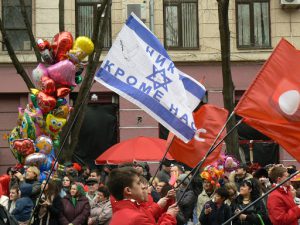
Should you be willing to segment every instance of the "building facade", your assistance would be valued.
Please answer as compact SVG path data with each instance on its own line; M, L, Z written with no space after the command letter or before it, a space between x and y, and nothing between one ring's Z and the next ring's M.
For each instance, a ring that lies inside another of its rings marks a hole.
M123 25L130 12L135 12L162 42L178 68L204 84L208 92L207 98L208 102L223 107L221 57L218 12L218 4L216 0L120 0L112 0L110 21L105 39L105 44L108 49ZM300 48L300 14L298 8L300 4L298 0L291 1L279 0L230 0L228 13L229 17L231 56L231 68L237 100L251 83L265 61L281 38L285 38L293 44L296 48ZM23 80L17 73L3 45L0 50L0 72L1 76L0 89L0 135L7 133L15 126L17 117L17 108L20 106L24 107L29 101L27 88ZM117 136L120 141L141 135L159 137L160 125L142 110L124 99L115 95L99 84L94 84L90 95L98 98L100 103L104 95L105 101L118 105L117 115L118 113ZM11 38L19 59L29 74L37 65L35 55L31 49L19 9L18 0L1 0L0 4L3 23ZM25 0L26 7L35 37L51 41L53 37L59 31L59 0ZM71 32L73 36L90 35L93 28L92 22L95 17L95 9L101 5L102 0L64 0L64 22L65 30ZM6 140L0 139L0 170L14 164L15 160L9 150ZM294 163L286 152L281 150L280 159L286 163ZM105 57L107 50L101 55L101 60ZM77 87L74 92L78 91Z

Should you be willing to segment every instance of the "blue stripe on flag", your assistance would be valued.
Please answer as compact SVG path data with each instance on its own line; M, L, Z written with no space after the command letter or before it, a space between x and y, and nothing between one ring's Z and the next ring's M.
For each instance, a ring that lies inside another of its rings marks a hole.
M126 22L126 25L131 29L146 43L162 55L172 61L159 40L153 34L131 15Z
M127 26L135 32L137 36L138 36L146 43L154 49L160 54L172 61L169 56L168 54L156 36L155 36L137 20L131 15L128 19L126 23ZM186 90L187 91L201 100L204 96L205 94L205 90L200 86L192 80L188 79L190 78L186 78L182 80L182 81Z
M182 78L183 86L184 84L185 89L198 98L201 99L204 97L206 90L204 89L196 83L188 78L187 77L183 77L185 78Z
M145 106L164 121L176 130L183 136L187 139L190 140L193 138L195 131L183 122L168 110L161 105L158 101L149 96L143 92L123 82L102 68L97 71L96 77L102 80L109 85L117 89L138 101Z

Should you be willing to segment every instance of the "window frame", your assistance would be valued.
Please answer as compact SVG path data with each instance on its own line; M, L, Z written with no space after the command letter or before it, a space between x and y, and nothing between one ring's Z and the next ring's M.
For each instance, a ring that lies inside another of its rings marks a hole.
M75 34L77 38L79 35L79 17L78 15L79 11L79 7L82 6L93 6L93 14L94 12L93 21L93 26L95 25L96 19L97 5L103 3L103 0L99 0L99 2L91 2L93 1L85 2L79 2L76 0L75 1ZM109 35L110 42L109 46L102 47L104 48L102 49L108 50L112 45L112 29L111 22L112 10L110 6L109 24L110 28L107 35ZM100 33L100 30L99 31Z
M243 50L252 49L272 49L271 27L271 23L270 4L270 0L237 0L235 1L236 21L236 43L237 49ZM268 23L269 29L269 46L256 46L254 45L255 41L254 34L254 3L265 3L263 2L268 3L268 9L269 25ZM238 22L239 24L238 17L238 5L241 4L248 4L249 6L249 13L250 19L249 17L250 23L250 45L240 45L239 42L239 29Z
M197 0L183 0L185 1L179 0L163 0L163 21L164 27L163 25L164 31L164 45L165 49L170 50L198 50L200 49L199 40L199 15L198 9L199 1ZM197 46L193 47L182 47L183 43L182 42L182 19L182 3L195 3L196 5L196 12L197 30L197 34L196 38L197 42ZM178 10L178 46L167 46L166 35L167 31L166 30L166 7L169 6L176 6Z
M15 50L15 52L32 52L33 48L32 47L31 41L28 33L27 30L26 24L24 24L25 28L7 28L5 25L5 17L2 15L6 14L4 12L4 0L1 0L1 10L2 20L3 26L7 34L7 31L23 31L27 34L29 39L28 40L30 43L30 49L27 49ZM30 2L30 6L26 6L26 0L25 3L25 8L28 7L32 8L31 9L31 15L27 15L31 21L31 28L33 28L33 0L29 0ZM7 51L6 46L4 42L2 42L2 47L1 51ZM12 7L18 7L16 6L9 6ZM19 7L21 7L20 4ZM7 35L8 37L8 34Z

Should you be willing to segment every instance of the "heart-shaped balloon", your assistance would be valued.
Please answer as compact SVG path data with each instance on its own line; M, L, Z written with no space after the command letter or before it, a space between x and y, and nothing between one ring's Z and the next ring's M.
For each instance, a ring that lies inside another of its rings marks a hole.
M72 48L73 44L73 38L71 33L69 32L60 32L54 36L52 44L53 54L56 61L57 62L61 61L67 58L67 52Z
M66 87L59 87L61 88L57 88L56 92L56 96L59 98L63 98L65 97L71 92L70 88Z
M17 152L23 156L27 156L35 152L35 147L33 141L30 139L20 139L13 141L13 147Z
M32 77L34 82L38 88L41 88L42 81L41 78L44 77L48 77L48 72L45 66L41 63L32 71Z
M37 96L37 100L38 106L43 113L43 114L47 114L49 112L53 109L55 108L56 104L56 99L53 97L46 94L42 92L39 92Z
M76 68L74 64L68 60L64 60L48 67L48 71L49 77L53 79L56 83L57 84L59 84L67 86L76 86L75 79Z
M41 90L45 93L49 95L52 95L55 91L56 89L54 80L48 77L44 76L41 79Z

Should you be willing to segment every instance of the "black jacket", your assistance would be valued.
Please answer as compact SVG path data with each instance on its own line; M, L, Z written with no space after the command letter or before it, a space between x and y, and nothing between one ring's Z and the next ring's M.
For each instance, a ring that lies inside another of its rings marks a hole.
M230 206L224 203L218 208L216 203L212 201L210 201L205 204L209 204L211 209L212 209L211 213L210 213L206 215L204 211L205 211L205 207L203 207L199 220L201 224L210 225L219 225L228 220L231 216L232 215Z

